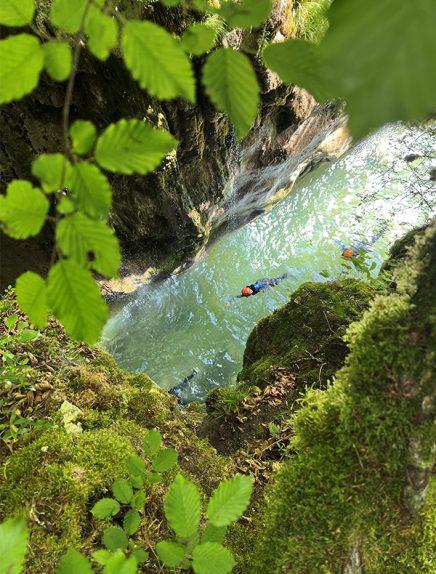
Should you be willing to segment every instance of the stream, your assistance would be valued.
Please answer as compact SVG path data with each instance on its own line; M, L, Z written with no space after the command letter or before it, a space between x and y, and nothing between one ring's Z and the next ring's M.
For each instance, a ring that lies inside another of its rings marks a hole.
M436 126L415 127L393 124L384 127L356 145L341 159L321 167L304 178L289 195L268 212L235 231L224 236L211 246L203 257L188 270L158 283L144 285L135 292L135 296L108 320L102 339L103 346L113 355L120 366L130 372L145 372L160 386L169 390L189 377L182 390L185 401L204 400L206 394L215 387L232 384L241 368L245 345L249 334L258 321L286 302L298 286L307 281L327 281L352 276L365 278L358 270L345 268L340 248L334 240L341 240L348 246L357 241L370 241L374 234L382 233L365 256L372 275L376 276L391 244L408 230L429 220L436 212L436 181L431 181L429 172L436 167ZM253 297L236 298L241 288L261 277L276 277L286 272L290 274L277 288L265 290Z

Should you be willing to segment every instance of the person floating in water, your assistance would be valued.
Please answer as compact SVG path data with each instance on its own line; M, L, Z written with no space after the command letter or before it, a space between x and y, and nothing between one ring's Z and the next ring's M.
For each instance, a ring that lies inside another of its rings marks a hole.
M382 236L387 227L386 222L383 222L380 227L378 231L373 235L369 241L364 242L360 241L356 241L353 245L347 247L343 241L339 240L334 240L341 248L342 252L341 256L347 259L359 256L359 251L369 251L374 243Z
M257 279L254 283L247 286L241 289L241 294L236 297L247 297L258 294L261 290L266 289L277 286L284 279L290 275L287 272L282 275L278 277L272 278L263 278Z

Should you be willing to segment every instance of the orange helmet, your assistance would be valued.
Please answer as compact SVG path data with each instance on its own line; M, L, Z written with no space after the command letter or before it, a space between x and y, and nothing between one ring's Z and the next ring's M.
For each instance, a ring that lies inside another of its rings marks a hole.
M248 287L245 287L241 289L241 292L242 296L247 297L253 294L253 290L252 289Z
M343 253L342 251L342 256L346 258L352 258L354 255L354 253L352 249L346 248L348 249L344 249Z

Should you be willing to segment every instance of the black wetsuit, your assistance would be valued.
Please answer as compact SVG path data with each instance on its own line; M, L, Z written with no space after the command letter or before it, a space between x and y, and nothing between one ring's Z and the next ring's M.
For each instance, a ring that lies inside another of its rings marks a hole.
M263 289L265 289L276 286L284 279L289 275L289 273L285 273L279 277L271 278L261 278L256 280L254 284L251 284L246 286L254 292L250 295L255 295L259 293ZM243 295L239 295L238 297L243 297Z

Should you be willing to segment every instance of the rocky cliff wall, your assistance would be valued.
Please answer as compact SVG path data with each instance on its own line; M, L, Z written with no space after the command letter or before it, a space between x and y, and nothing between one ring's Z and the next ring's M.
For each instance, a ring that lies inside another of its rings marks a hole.
M154 264L172 270L205 243L211 227L210 221L218 214L225 219L230 207L222 200L230 175L237 172L243 176L306 147L319 131L334 123L334 112L323 114L321 120L310 123L311 127L298 137L299 129L314 112L317 103L306 93L296 88L284 86L257 65L262 91L262 102L257 124L242 147L236 144L232 127L224 114L216 112L199 85L196 106L180 101L162 102L149 97L131 77L120 58L113 54L106 62L100 62L84 51L80 60L71 108L71 121L77 118L92 120L100 130L123 117L145 119L155 125L169 130L180 142L176 155L169 156L156 171L146 176L110 176L114 194L111 223L122 243L124 255L122 274L138 273L139 281L146 268ZM22 100L0 108L2 139L0 147L0 185L3 190L12 178L31 178L30 165L35 156L41 153L51 153L61 150L61 114L66 86L52 82L45 73L37 90ZM14 242L2 237L2 287L6 285L25 269L46 270L53 231L48 227L33 241ZM138 4L126 0L119 5L131 17L148 18L179 34L200 15L176 9L167 10L159 3ZM282 27L288 2L277 2L275 11L264 28L244 34L233 31L220 39L225 46L248 46L254 55L262 39L274 37ZM253 188L249 177L237 191L238 198L249 196ZM260 199L259 192L248 207L244 205L242 223L250 216ZM48 37L49 24L42 14L37 23L41 37ZM198 71L202 62L199 57L194 63Z

